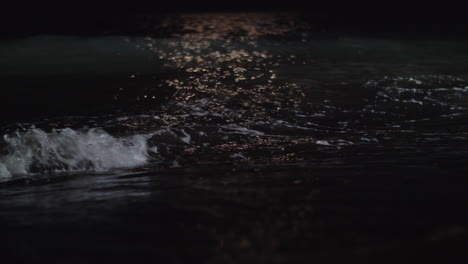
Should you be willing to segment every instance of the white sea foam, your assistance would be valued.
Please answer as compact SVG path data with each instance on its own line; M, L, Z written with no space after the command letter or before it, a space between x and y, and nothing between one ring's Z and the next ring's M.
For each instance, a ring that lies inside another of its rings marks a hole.
M253 136L260 136L265 135L263 132L251 129L247 129L249 128L233 125L229 125L225 126L222 126L222 128L228 131L230 131L225 133L232 134L239 134Z
M32 128L26 131L9 134L3 136L3 140L5 145L4 154L0 155L0 179L8 179L17 175L24 175L36 172L52 171L57 172L92 171L102 172L114 168L125 168L143 165L147 162L148 154L147 140L151 135L138 135L122 138L117 138L112 136L103 130L94 128L84 131L79 131L68 128L55 130L48 133L40 129Z
M324 140L318 140L317 139L316 144L321 145L330 146L333 145L328 142L329 141Z

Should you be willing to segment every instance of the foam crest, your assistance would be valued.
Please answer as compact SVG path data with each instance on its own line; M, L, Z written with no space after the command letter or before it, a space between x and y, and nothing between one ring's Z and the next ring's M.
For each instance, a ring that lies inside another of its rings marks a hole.
M150 135L137 135L121 138L114 137L103 130L95 128L84 131L79 131L68 128L54 130L48 133L40 129L32 128L26 131L3 135L2 150L0 157L0 179L8 179L17 175L24 175L32 173L48 172L105 171L114 168L126 168L146 164L148 157L147 139Z

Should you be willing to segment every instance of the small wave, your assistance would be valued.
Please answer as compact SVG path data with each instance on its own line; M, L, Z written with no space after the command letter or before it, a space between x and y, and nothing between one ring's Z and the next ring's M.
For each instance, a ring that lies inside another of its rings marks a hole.
M4 135L2 141L2 151L0 155L0 179L8 179L17 175L24 175L32 173L51 172L62 172L93 171L102 172L114 168L125 168L143 165L147 162L148 156L147 140L151 135L136 135L117 139L101 129L93 128L86 131L79 131L68 128L62 129L54 129L49 133L37 128L32 128L25 131Z
M315 143L315 144L325 146L345 146L354 145L354 143L350 141L339 139L335 139L337 140L317 140Z
M252 136L261 136L265 134L263 132L251 129L249 129L245 127L234 125L225 125L227 126L222 126L223 129L228 131L230 131L225 133L230 134L238 134Z
M454 112L464 111L466 108L466 100L468 96L467 81L453 76L420 76L416 79L412 78L399 77L393 78L388 77L378 80L368 81L363 87L371 88L376 91L375 98L370 99L368 105L364 108L368 112L375 112L387 114L397 114L401 117L408 116L419 119L430 118L438 116L450 115Z

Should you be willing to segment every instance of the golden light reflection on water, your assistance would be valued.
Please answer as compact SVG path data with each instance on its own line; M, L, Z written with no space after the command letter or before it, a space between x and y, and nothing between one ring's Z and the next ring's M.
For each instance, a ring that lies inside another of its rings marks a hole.
M167 17L162 26L171 29L175 24L179 32L173 34L180 38L197 39L221 39L223 40L231 38L252 39L268 35L279 35L306 27L306 25L299 22L296 15L292 14L270 13L208 13L204 14L183 14Z
M259 127L259 124L274 124L278 118L287 118L297 112L305 95L300 85L283 80L277 69L281 63L294 64L299 61L294 54L274 52L275 47L263 44L264 38L283 35L301 28L298 16L281 14L236 14L185 14L168 17L162 26L170 28L173 33L170 38L163 39L145 38L140 47L153 51L156 57L164 63L164 67L176 73L161 81L156 90L162 87L172 87L176 92L171 101L166 105L165 111L171 118L171 124L175 126L210 126L214 125L220 129L224 126L234 125L241 128ZM219 141L184 148L185 153L196 153L205 149L208 144L214 153L232 153L234 157L248 163L252 159L244 154L260 149L267 150L269 159L280 161L302 160L295 154L277 150L279 146L297 145L316 141L310 136L299 136L271 137L263 135L247 135L243 136L235 135L226 135ZM261 156L257 151L256 155L257 159Z

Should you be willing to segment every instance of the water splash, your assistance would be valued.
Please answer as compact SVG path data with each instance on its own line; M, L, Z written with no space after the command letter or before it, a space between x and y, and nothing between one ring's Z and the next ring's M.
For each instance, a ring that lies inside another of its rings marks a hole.
M3 140L4 147L3 149L4 155L0 156L0 179L7 179L19 175L46 171L57 172L94 171L100 172L115 168L125 168L139 166L145 164L148 158L148 153L147 140L150 135L134 135L129 137L119 138L115 138L103 130L96 128L90 129L86 131L79 131L68 128L62 129L55 129L48 133L38 128L32 128L25 131L4 135Z

